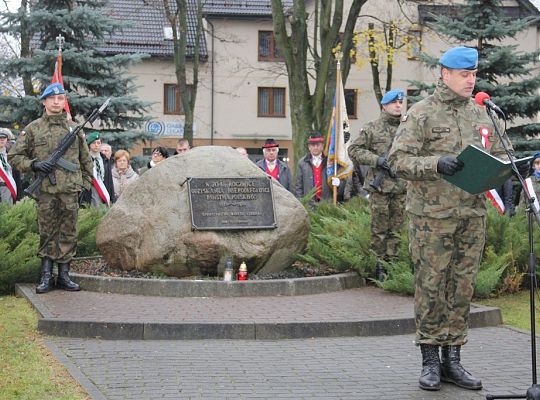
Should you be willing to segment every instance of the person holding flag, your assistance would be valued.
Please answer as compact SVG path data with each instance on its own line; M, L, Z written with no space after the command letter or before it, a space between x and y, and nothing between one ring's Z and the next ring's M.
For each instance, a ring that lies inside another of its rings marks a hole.
M13 170L11 166L8 162L7 151L7 143L11 132L5 128L0 128L0 202L7 203L11 205L17 200L17 186L13 176Z
M37 204L40 241L38 255L42 259L40 281L36 288L36 293L46 293L54 287L53 266L54 261L58 264L58 277L56 281L56 287L70 291L80 291L79 285L71 281L69 275L70 263L76 252L77 238L78 199L80 191L92 186L92 163L82 130L63 156L63 162L74 168L70 169L55 166L48 160L61 141L76 124L68 119L64 110L66 95L63 86L58 83L53 83L45 88L40 98L44 107L43 115L26 126L21 132L16 143L8 152L8 160L15 168L24 173L31 172L49 175L54 174L55 181L49 178L43 179Z
M405 220L404 206L406 194L406 181L396 178L394 174L389 171L386 156L394 138L400 122L403 101L405 96L403 90L395 89L387 92L382 98L380 102L382 109L378 118L366 124L360 132L359 136L349 147L348 152L351 159L358 165L366 165L370 167L364 182L364 189L370 193L371 222L371 239L372 247L378 259L375 271L376 280L383 281L385 277L385 271L383 261L387 262L397 258L400 240L399 236Z
M344 190L346 178L352 175L353 169L353 165L348 155L346 145L346 138L349 134L349 123L341 74L340 60L342 56L339 52L336 55L336 88L326 144L324 153L328 156L326 168L327 182L333 189L333 204L337 205L338 189L341 185L342 193Z
M327 182L327 159L323 153L325 138L316 131L310 133L307 143L309 153L298 162L295 187L295 193L296 197L301 198L313 192L313 197L310 201L311 206L323 200L327 200L332 199L332 189Z

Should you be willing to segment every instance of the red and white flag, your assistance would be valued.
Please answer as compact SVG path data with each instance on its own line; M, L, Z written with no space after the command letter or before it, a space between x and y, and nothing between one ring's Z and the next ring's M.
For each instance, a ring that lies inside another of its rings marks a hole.
M56 59L54 72L52 78L51 83L59 83L63 86L64 86L63 82L62 71L62 55L61 51L59 51ZM67 114L69 119L73 119L72 118L68 101L66 96L66 100L64 108Z
M529 178L525 179L525 188L527 191L530 197L535 199L534 202L535 205L537 210L539 210L540 208L540 204L538 200L538 197L534 190L532 182L532 180L529 176Z
M5 182L6 186L10 192L13 199L15 201L17 197L17 187L15 182L13 178L9 172L5 170L1 162L0 165L0 178Z
M504 203L496 189L492 189L486 192L486 197L490 200L494 207L498 210L499 214L504 214L505 208ZM489 139L491 132L489 128L485 127L480 127L480 134L483 147L489 150L491 145Z

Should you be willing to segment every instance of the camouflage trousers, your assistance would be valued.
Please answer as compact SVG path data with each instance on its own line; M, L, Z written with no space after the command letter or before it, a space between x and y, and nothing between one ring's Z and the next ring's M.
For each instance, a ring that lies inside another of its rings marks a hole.
M405 219L405 203L406 193L395 194L391 193L370 193L371 220L371 241L373 249L378 258L387 260L397 257L400 243L399 235Z
M449 218L440 219L410 215L409 242L411 256L415 269L416 286L415 295L416 344L453 345L461 345L467 343L468 323L471 302L476 277L485 242L485 217L473 217L465 219Z
M38 223L40 238L40 244L38 254L39 257L48 257L58 262L69 262L75 256L77 241L78 193L55 194L41 193L39 197L38 206Z

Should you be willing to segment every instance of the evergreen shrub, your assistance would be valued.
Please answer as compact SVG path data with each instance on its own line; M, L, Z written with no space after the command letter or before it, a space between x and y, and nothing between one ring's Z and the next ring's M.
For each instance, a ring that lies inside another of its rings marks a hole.
M371 249L370 236L370 225L371 219L367 200L360 198L354 198L345 204L334 207L331 203L321 202L314 209L308 208L311 226L307 249L303 255L297 255L297 259L313 265L331 267L339 271L355 270L363 277L368 277L374 268L376 261L375 255Z
M526 274L528 267L528 243L527 218L522 209L512 218L500 215L495 208L488 204L488 212L486 222L486 245L477 277L474 295L477 298L486 298L500 293L515 292L521 289L522 278ZM397 262L386 265L387 275L385 282L374 282L379 286L387 290L405 294L414 294L414 269L408 251L408 241L406 233L401 236L400 252ZM533 231L534 243L540 243L540 233L534 221ZM540 247L535 245L535 252L537 259L540 255Z

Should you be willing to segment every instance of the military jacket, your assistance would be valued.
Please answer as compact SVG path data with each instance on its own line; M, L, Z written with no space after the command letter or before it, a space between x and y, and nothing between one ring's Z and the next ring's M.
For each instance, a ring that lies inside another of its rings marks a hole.
M359 137L348 147L348 153L351 159L358 165L366 165L370 167L367 173L364 183L364 189L372 192L375 191L369 184L380 171L376 166L378 157L385 154L388 150L395 136L398 127L400 123L400 118L391 115L384 111L382 111L378 119L367 123L360 132ZM398 178L393 180L386 173L381 188L383 193L404 193L406 190L406 181Z
M442 175L437 172L437 163L440 157L447 155L457 155L470 144L482 147L480 130L489 129L490 153L500 158L507 158L493 125L484 108L478 105L470 98L463 98L451 90L440 79L434 93L413 106L402 119L389 154L389 162L392 169L405 179L409 180L407 193L406 210L415 215L437 218L446 218L450 217L463 218L486 215L485 195L472 195L444 180Z
M9 152L9 159L13 166L23 172L30 172L32 162L46 160L58 146L61 140L68 132L70 127L74 128L76 124L68 120L65 113L57 115L48 115L44 113L42 117L35 120L25 127L19 136L15 145ZM60 193L75 193L80 191L84 188L89 189L92 184L93 166L88 147L81 130L78 137L62 157L77 166L77 171L71 172L57 166L54 171L56 178L56 185L52 185L48 179L44 179L40 188L41 192L53 194Z

